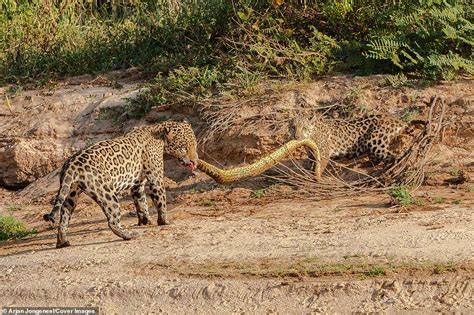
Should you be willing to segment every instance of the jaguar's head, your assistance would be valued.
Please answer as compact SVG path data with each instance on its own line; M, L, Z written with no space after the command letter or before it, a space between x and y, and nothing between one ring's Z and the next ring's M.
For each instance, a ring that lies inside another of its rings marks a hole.
M291 121L290 127L290 131L293 139L300 140L304 139L311 138L312 129L312 125L310 121L306 118L300 116L298 117L293 117Z
M181 122L169 121L164 123L161 134L165 143L164 152L175 157L176 157L183 166L187 166L193 172L197 167L198 162L197 143L195 135L190 123L186 121Z

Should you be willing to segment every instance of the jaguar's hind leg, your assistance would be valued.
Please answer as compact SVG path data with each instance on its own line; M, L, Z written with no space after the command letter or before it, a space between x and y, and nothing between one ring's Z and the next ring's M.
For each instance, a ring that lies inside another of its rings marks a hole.
M68 208L70 212L70 215L71 217L77 205L77 201L79 196L82 192L82 191L78 186L77 184L73 184L69 193L69 194L64 203L63 206L64 207Z
M151 224L151 219L149 214L145 191L145 181L144 181L139 184L133 187L132 190L132 195L134 202L137 214L138 220L138 225L144 225Z
M69 194L63 204L60 215L60 223L58 228L57 243L56 247L58 248L70 246L70 242L66 240L66 231L69 225L69 222L72 215L77 204L77 200L79 196L82 191L79 189L77 184L72 184Z
M150 195L152 199L158 213L158 217L157 224L160 225L166 225L170 224L170 222L167 217L166 194L164 187L162 184L159 185L155 183L150 183Z
M103 211L107 218L109 227L113 232L115 234L125 240L129 240L135 238L139 233L129 231L122 226L121 222L121 218L120 207L118 198L115 194L111 192L97 193L92 192L88 194L101 206Z

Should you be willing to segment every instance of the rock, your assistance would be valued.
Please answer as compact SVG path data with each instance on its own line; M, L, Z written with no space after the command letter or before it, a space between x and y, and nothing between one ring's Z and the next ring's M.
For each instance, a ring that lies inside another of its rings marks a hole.
M86 75L83 75L72 77L67 80L67 83L70 85L78 85L90 83L94 78L93 76L89 74L84 74Z
M22 188L37 179L47 174L61 165L66 157L65 151L63 146L50 140L17 139L12 141L5 141L0 144L0 185L12 189L17 189Z
M167 120L171 119L172 113L171 111L162 111L155 109L157 108L152 108L149 113L145 116L146 121L150 122L155 123Z
M51 206L54 202L54 198L51 197L55 195L59 188L59 173L60 169L58 167L57 169L33 182L23 189L17 192L19 197L26 198L32 201L36 201L41 200L45 203L48 203L47 198L51 202Z
M69 137L73 133L74 129L70 122L64 120L60 120L53 118L46 118L48 119L38 121L31 129L26 132L27 135L42 139L47 138L60 138Z

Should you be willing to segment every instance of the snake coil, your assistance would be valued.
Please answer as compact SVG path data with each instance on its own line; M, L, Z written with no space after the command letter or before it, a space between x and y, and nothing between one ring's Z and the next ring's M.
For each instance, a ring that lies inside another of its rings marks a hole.
M198 162L198 169L205 173L219 183L223 184L237 181L247 177L256 176L261 174L281 161L302 146L306 146L313 151L313 155L316 159L313 170L317 180L319 180L321 175L320 170L321 159L318 147L311 139L304 139L302 140L291 140L270 154L251 164L226 170L219 168L200 159Z

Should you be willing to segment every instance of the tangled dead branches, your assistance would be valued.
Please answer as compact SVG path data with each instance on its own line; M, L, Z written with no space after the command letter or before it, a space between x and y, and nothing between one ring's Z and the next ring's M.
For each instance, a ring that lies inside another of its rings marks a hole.
M419 187L422 183L424 179L424 168L431 157L431 149L434 142L439 138L443 127L443 123L446 107L444 100L440 100L435 95L432 99L427 124L421 133L413 139L412 143L408 150L387 169L382 173L381 178L386 186L392 183L398 183L408 185L414 187ZM441 111L435 123L433 120L434 111L438 102L441 104Z
M208 126L204 134L200 135L200 144L203 145L217 141L228 130L235 126L239 126L239 128L243 129L248 125L252 124L257 120L261 120L265 116L262 112L266 104L270 104L275 103L278 99L276 95L258 95L240 100L233 100L225 102L214 102L210 100L206 102L201 102L202 107L200 113L202 120L206 122ZM247 108L247 112L243 112L243 107Z

